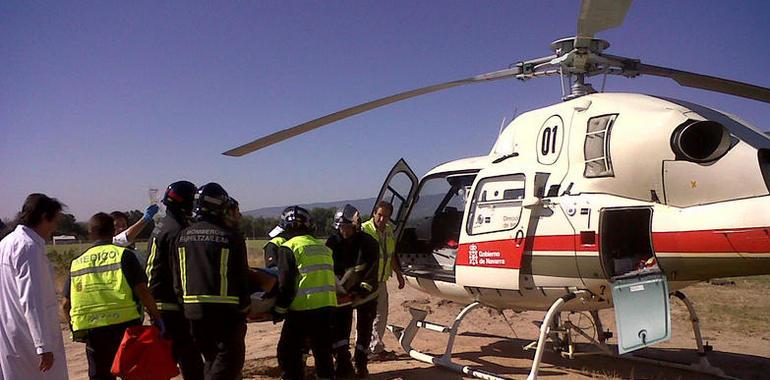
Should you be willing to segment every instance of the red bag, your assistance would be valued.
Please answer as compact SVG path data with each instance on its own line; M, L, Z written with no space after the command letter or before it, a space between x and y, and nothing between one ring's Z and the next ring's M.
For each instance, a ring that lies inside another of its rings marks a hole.
M122 341L112 365L111 373L126 380L168 380L180 374L172 352L172 341L163 339L158 328L154 326L132 326L127 328Z

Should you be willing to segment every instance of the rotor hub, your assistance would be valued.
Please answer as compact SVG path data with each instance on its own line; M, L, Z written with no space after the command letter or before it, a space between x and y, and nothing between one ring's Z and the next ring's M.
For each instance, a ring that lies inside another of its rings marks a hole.
M551 43L550 48L554 51L557 56L562 56L576 49L580 52L585 53L591 52L597 54L598 54L610 47L610 43L608 41L600 39L576 36L577 37L568 37L557 40Z

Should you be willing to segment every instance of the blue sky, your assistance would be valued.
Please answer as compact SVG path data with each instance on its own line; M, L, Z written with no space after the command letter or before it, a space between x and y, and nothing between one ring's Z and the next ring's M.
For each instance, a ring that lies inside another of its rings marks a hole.
M199 184L217 180L247 208L375 196L387 171L398 158L405 157L419 176L440 162L489 152L503 117L558 102L561 94L558 78L522 82L512 80L452 89L399 103L355 117L240 158L222 157L221 152L263 135L362 102L404 90L504 68L517 61L547 55L550 41L574 34L579 1L395 1L113 2L0 1L0 218L12 218L29 192L42 192L63 200L80 220L96 212L145 207L148 187L164 187L174 180L187 179ZM644 62L770 86L770 2L684 1L635 1L623 26L599 34L612 43L609 53L641 58ZM655 78L628 79L608 78L607 91L632 91L676 97L735 113L764 130L770 129L770 104L680 87L672 81Z

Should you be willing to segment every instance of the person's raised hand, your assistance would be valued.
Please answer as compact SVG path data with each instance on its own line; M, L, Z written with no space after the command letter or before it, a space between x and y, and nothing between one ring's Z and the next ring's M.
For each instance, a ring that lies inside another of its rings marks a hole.
M159 210L159 206L155 204L148 206L145 211L142 218L145 222L149 222Z

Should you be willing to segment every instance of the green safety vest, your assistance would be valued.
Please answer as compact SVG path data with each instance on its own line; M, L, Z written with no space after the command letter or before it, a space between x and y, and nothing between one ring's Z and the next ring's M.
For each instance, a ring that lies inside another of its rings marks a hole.
M278 236L274 238L273 238L268 242L271 243L272 243L279 247L283 245L287 240L287 239L283 237Z
M333 260L332 251L322 242L308 235L301 235L284 242L282 246L291 249L294 253L299 274L297 284L297 292L288 310L296 311L313 310L325 307L337 307L336 290L336 280L333 269Z
M118 324L141 318L138 306L133 297L133 292L124 275L121 266L121 260L126 248L110 244L106 244L93 247L89 249L72 262L70 270L71 281L70 286L70 292L71 306L70 315L73 332Z
M395 239L393 229L389 222L387 225L385 233L386 237L385 242L381 241L381 234L376 228L376 227L372 218L361 225L362 230L374 238L378 242L380 254L379 257L379 269L378 278L380 282L385 282L390 278L392 270L392 258L395 251Z

